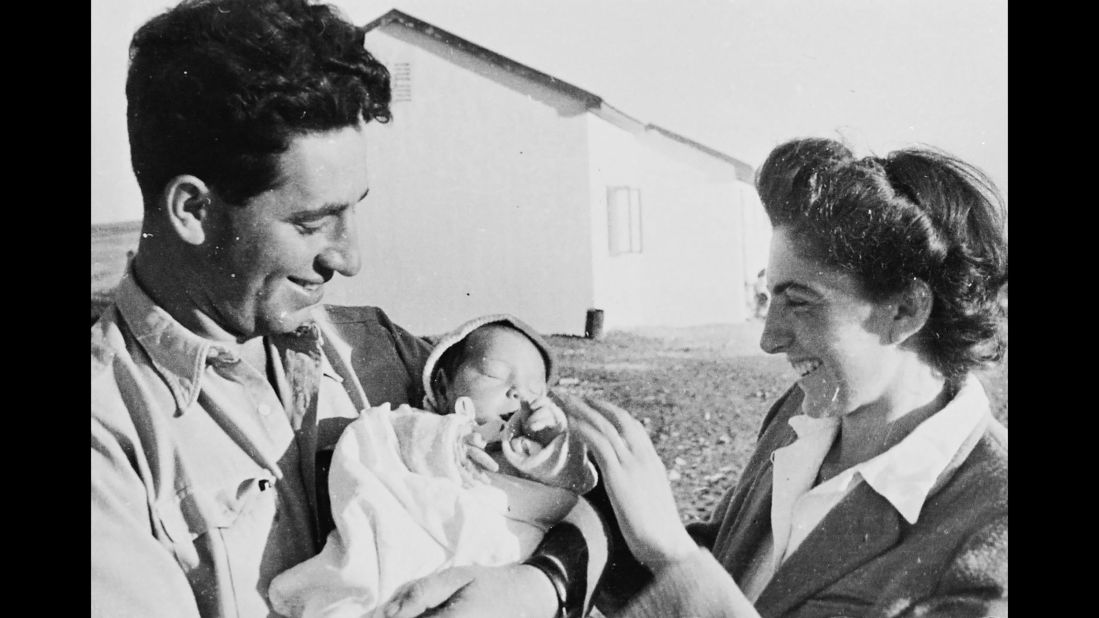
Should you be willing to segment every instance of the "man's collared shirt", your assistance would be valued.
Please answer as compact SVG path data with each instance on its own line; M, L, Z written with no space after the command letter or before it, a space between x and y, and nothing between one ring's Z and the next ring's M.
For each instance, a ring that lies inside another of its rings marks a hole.
M781 564L790 556L828 513L861 482L865 482L889 502L907 522L915 523L926 500L940 475L958 453L966 440L990 412L990 405L983 387L975 377L969 376L953 399L940 411L919 424L909 435L881 454L847 469L820 485L813 486L825 457L838 433L840 418L816 419L803 414L790 418L789 423L797 436L796 441L773 452L773 487L771 510L771 531L746 572L741 587L750 600L756 600Z
M92 331L92 448L93 615L118 615L138 611L151 616L268 615L267 587L274 575L316 554L323 542L315 516L315 452L332 448L341 428L358 414L351 394L361 389L353 375L340 376L323 353L321 331L315 323L294 334L265 340L269 366L257 369L241 358L239 345L211 341L195 335L154 304L128 272L117 289L115 302Z

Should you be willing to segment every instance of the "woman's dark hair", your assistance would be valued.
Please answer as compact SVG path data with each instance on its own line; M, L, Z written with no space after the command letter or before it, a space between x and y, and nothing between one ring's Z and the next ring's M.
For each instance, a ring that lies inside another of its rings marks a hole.
M774 228L783 228L795 237L804 254L850 273L860 282L868 299L880 300L902 291L916 279L924 281L934 294L930 318L919 334L918 345L931 364L950 380L957 381L973 368L1000 360L1006 349L1004 309L997 294L1008 281L1006 206L994 183L979 169L939 150L923 147L901 149L882 157L856 158L846 146L831 139L811 138L790 141L775 148L757 172L756 182L760 198Z
M149 21L136 32L130 46L130 64L126 87L128 127L133 167L148 209L170 178L180 174L193 174L217 190L227 202L238 204L275 185L276 179L275 157L287 149L292 136L358 125L360 119L389 121L390 84L388 71L363 46L364 30L347 22L329 5L312 5L306 0L188 0Z

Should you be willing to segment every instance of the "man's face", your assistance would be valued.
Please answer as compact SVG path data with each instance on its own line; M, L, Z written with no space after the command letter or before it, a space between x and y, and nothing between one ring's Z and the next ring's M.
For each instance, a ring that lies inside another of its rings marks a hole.
M313 133L292 138L289 149L278 157L279 179L274 188L252 197L242 205L227 204L213 194L201 286L208 299L203 303L213 320L240 340L276 333L292 332L308 319L310 309L321 302L325 284L337 272L347 277L356 274L360 267L354 207L367 196L367 142L362 125L322 133Z

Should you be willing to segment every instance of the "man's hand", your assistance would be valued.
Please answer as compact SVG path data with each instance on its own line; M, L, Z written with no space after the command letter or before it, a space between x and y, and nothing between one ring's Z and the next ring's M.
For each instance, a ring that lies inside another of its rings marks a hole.
M440 617L451 618L509 617L534 618L551 618L557 613L557 598L551 583L544 573L531 565L514 564L497 567L468 566L456 567L419 579L399 589L384 609L386 618Z

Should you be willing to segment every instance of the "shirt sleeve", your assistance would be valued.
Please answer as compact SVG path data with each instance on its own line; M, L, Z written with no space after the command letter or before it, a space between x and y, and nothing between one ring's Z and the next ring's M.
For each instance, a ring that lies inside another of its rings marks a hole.
M412 334L401 326L394 324L382 310L375 307L361 306L353 307L327 306L328 318L337 335L350 347L350 369L356 376L371 406L388 403L394 408L405 403L419 408L423 402L422 372L431 349L427 340Z
M654 618L668 616L690 616L700 618L759 618L759 614L736 585L725 569L707 550L700 549L688 558L667 567L656 575L653 582L638 595L619 613L615 614L616 618Z
M183 572L168 549L155 539L150 528L151 517L144 487L131 465L120 440L93 418L91 441L91 614L96 617L139 616L155 616L169 618L198 618L200 614L191 588Z
M426 338L414 335L404 328L392 322L382 310L378 309L377 314L378 322L389 331L392 336L396 351L406 367L410 380L407 401L401 403L408 403L415 407L420 407L425 394L422 385L421 376L428 357L432 348L430 341Z

